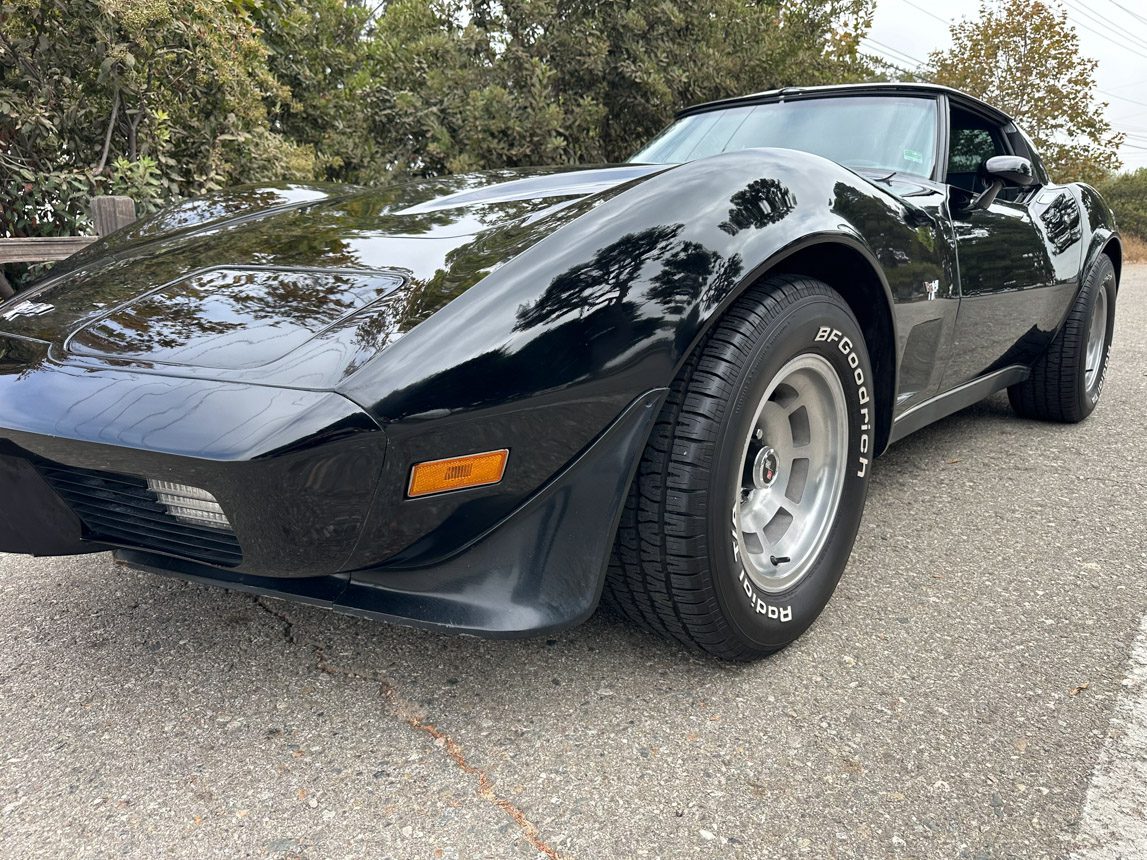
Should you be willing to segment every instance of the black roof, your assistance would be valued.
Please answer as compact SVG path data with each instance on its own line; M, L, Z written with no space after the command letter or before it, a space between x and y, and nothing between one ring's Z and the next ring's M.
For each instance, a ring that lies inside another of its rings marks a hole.
M897 94L919 95L942 94L959 103L1004 122L1012 122L1011 118L998 109L981 100L953 88L931 83L901 82L875 82L871 83L828 85L806 87L787 87L741 96L722 99L690 106L678 112L678 117L725 107L840 95L874 94L878 95Z

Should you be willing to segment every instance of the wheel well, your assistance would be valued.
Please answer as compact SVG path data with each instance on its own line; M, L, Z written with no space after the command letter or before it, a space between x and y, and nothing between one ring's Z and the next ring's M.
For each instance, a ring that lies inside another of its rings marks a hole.
M1111 237L1100 252L1106 255L1111 259L1115 271L1116 279L1117 288L1121 277L1122 253L1121 242L1115 237Z
M883 283L872 263L859 251L842 243L828 242L806 247L788 256L764 273L762 277L780 273L798 274L816 278L826 283L842 295L860 324L869 352L875 378L875 389L877 405L875 451L881 453L888 443L891 431L896 371L896 344L891 310Z

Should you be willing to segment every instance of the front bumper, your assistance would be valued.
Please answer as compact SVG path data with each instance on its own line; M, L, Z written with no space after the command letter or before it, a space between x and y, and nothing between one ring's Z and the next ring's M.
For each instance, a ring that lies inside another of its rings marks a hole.
M3 507L0 550L57 556L116 546L139 548L222 566L237 566L254 575L311 576L340 569L355 547L381 476L385 452L385 434L359 407L337 394L43 364L8 371L0 364L0 490ZM195 534L164 519L163 510L146 491L147 477L205 489L217 499L230 520L237 554L219 554L224 535L205 528Z

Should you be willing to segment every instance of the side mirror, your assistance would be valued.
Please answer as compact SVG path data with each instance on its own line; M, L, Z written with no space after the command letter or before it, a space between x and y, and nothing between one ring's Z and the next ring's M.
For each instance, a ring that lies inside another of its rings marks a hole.
M1036 180L1034 169L1030 159L1017 156L995 156L985 161L984 170L989 176L1008 184L1025 187L1033 184Z
M1021 187L1028 187L1036 182L1034 167L1029 159L1018 156L1003 155L989 158L984 164L983 170L992 180L991 186L972 200L972 208L987 208L992 204L1005 184Z

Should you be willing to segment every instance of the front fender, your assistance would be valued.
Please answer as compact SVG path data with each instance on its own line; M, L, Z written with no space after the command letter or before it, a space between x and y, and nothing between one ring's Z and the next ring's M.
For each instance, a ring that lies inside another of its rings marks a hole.
M835 241L859 250L877 269L885 303L917 296L924 280L946 279L934 225L900 200L834 163L810 154L774 149L731 153L660 171L587 205L580 214L496 269L422 322L338 387L386 427L389 447L387 470L395 501L379 504L371 547L380 561L393 557L408 565L425 563L480 534L521 505L589 445L641 393L669 386L681 362L727 305L769 266L814 240ZM417 461L503 447L511 449L506 479L499 486L431 499L400 501L402 482ZM410 550L417 535L428 553Z

